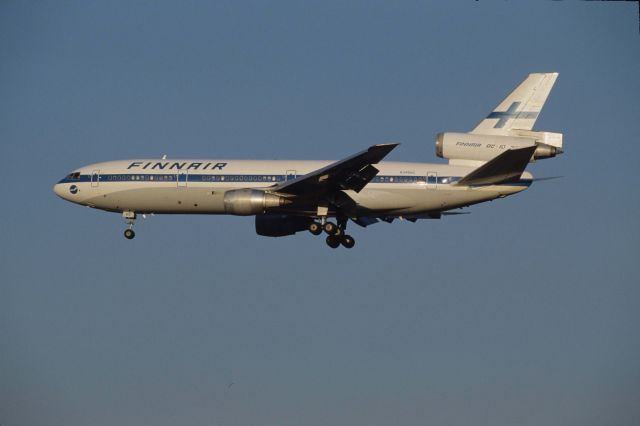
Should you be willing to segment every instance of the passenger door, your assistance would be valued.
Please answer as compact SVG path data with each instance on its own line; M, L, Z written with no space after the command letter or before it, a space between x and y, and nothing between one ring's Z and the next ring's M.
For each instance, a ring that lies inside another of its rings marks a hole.
M427 189L436 189L437 187L437 173L435 172L428 172L427 175L427 186L426 184Z
M95 170L92 172L91 179L91 187L93 187L94 188L99 186L100 174L100 170Z
M177 187L180 188L185 188L187 187L188 177L188 172L186 171L178 171L177 176Z

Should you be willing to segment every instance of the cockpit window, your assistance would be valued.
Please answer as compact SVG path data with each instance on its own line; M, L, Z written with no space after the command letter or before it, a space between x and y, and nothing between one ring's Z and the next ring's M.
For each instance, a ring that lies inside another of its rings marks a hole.
M79 180L80 178L80 172L76 172L69 174L67 177L68 180Z

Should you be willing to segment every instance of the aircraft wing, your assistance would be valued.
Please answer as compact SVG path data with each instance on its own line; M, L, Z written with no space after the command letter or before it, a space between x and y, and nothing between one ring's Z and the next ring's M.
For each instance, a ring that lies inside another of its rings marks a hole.
M314 171L270 188L274 192L299 196L332 192L342 190L352 190L359 193L380 171L372 165L379 162L392 150L399 144L397 143L374 145L363 151Z

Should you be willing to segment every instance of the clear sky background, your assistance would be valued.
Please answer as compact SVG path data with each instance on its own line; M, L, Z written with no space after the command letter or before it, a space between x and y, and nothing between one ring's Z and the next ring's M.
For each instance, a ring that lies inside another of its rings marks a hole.
M5 425L518 425L640 425L640 285L638 280L640 117L640 41L637 2L324 2L4 1L0 6L0 224L0 424ZM135 241L124 240L122 217L69 204L53 195L52 185L72 169L94 162L136 157L338 159L376 143L403 142L388 159L436 162L433 141L437 131L468 131L530 72L560 72L560 77L535 128L565 133L565 155L530 165L535 176L564 175L563 179L534 184L530 190L507 199L472 207L470 215L352 229L357 248L332 250L307 232L280 240L255 236L252 218L201 216L158 216L137 222Z

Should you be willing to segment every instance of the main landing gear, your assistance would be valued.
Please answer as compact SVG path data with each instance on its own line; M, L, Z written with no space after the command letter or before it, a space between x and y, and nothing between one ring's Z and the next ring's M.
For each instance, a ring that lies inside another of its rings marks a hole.
M129 211L124 211L122 214L123 218L124 217L128 227L124 232L124 237L129 240L133 239L135 237L135 233L133 229L133 226L135 222L136 217L137 217L135 212Z
M326 242L328 246L334 249L342 245L346 248L353 248L356 242L352 236L345 234L346 226L346 219L339 219L337 224L327 221L323 218L323 223L311 222L308 229L314 235L320 235L323 231L328 235L326 238Z

